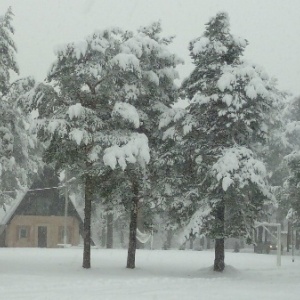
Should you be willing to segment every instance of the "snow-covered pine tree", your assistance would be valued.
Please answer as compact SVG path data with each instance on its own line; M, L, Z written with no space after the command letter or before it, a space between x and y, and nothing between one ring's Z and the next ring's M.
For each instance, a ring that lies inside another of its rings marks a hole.
M276 89L274 80L270 79L261 67L246 62L241 59L244 50L248 43L243 39L235 36L230 33L229 19L227 13L220 12L206 24L206 29L203 35L189 43L190 54L196 67L182 86L191 103L188 108L188 112L182 123L183 134L188 146L187 152L193 160L197 175L193 183L198 185L198 209L194 214L189 225L195 221L197 229L202 226L206 234L215 239L215 252L214 271L223 271L225 267L224 258L224 238L232 235L249 237L253 222L261 212L265 199L273 198L268 188L266 167L256 151L268 138L269 130L282 96Z
M49 73L48 80L54 87L42 85L37 86L29 106L39 111L39 134L49 145L45 156L48 161L55 162L59 168L70 168L79 175L86 179L85 193L86 231L84 263L84 267L90 267L89 259L90 205L94 188L100 177L104 178L107 171L106 165L114 170L118 167L125 170L132 186L130 245L127 265L130 269L135 267L137 206L143 194L145 165L150 160L148 142L157 147L159 135L158 128L159 118L162 112L174 102L176 91L174 81L178 76L175 66L182 61L168 51L167 47L172 39L160 38L161 27L159 22L146 27L142 28L135 34L123 31L117 28L96 32L81 43L72 43L62 48L57 50L57 60ZM153 147L152 154L156 153L157 149Z
M12 37L14 33L14 29L12 25L13 14L10 6L6 13L2 17L0 14L0 74L0 96L7 94L11 83L10 77L11 75L11 70L17 74L20 73L16 62L15 55L17 49Z
M18 104L18 100L23 94L27 93L31 86L27 79L18 80L12 83L10 79L11 72L19 73L15 57L16 47L12 38L14 31L11 23L13 15L10 7L5 15L0 17L0 109L1 113L0 122L0 179L1 205L13 198L16 192L20 192L31 184L31 175L37 171L39 166L39 157L35 154L36 140L35 135L30 132L30 122L29 117L25 116Z
M133 128L139 127L138 115L134 107L128 103L119 103L123 100L121 92L125 85L129 85L139 79L141 74L139 61L135 55L122 51L122 45L130 38L127 33L116 27L108 30L98 31L79 43L70 43L56 50L57 58L48 74L48 80L51 85L38 85L31 96L28 104L31 110L37 109L40 115L37 124L40 138L49 145L44 156L46 161L55 163L58 169L68 169L82 179L85 185L85 226L83 268L90 268L90 244L91 204L94 192L99 180L104 176L108 166L114 168L118 165L125 169L128 162L146 164L149 159L149 153L147 137L142 133L118 127L118 118L126 118Z
M174 68L179 61L175 55L169 53L166 49L169 40L159 38L160 24L155 24L152 29L147 27L141 30L135 35L116 28L95 33L83 42L69 44L57 51L57 60L54 64L49 74L48 79L58 91L49 86L39 85L30 103L31 109L39 109L39 120L40 134L50 144L45 156L50 161L55 161L60 168L71 165L72 171L89 178L86 182L86 210L90 205L91 193L87 188L93 189L92 179L99 178L105 170L104 165L114 169L119 166L124 170L130 162L127 174L134 179L133 186L136 203L140 197L140 173L143 168L138 171L133 165L137 162L142 166L149 161L149 153L147 133L153 131L152 123L158 125L158 118L164 105L173 102L173 96L175 91L174 80L178 75ZM147 111L153 112L151 117Z
M285 109L285 120L286 124L285 129L285 136L284 134L286 145L286 153L284 161L286 162L288 169L288 174L285 179L282 201L281 206L288 213L289 217L294 216L289 220L298 224L300 223L299 214L300 216L300 203L299 199L300 193L299 185L300 179L300 140L299 136L300 130L300 96L291 98L289 102L288 100L286 111Z
M265 206L264 210L266 213L259 221L265 222L278 223L284 222L288 211L288 203L286 200L286 192L284 186L284 182L288 175L288 168L284 158L290 151L291 144L289 143L285 133L286 115L286 110L287 102L283 100L279 108L280 112L269 127L269 137L266 143L259 150L264 159L268 174L268 180L272 190L272 193L275 197L274 201ZM287 97L287 93L280 93L283 98ZM257 236L262 239L262 233ZM257 228L258 230L262 230L262 228Z
M158 184L156 186L156 196L159 200L157 204L159 214L160 214L165 221L165 229L169 231L181 230L189 219L192 211L191 203L186 196L193 197L192 195L196 191L191 190L192 185L193 171L194 171L190 164L193 164L193 160L189 156L187 152L188 147L186 141L183 140L183 135L178 129L178 123L185 118L187 111L185 108L175 107L171 107L162 114L160 119L159 128L163 130L162 139L160 143L160 155L157 159L154 164L156 168L156 175L159 180ZM167 126L168 130L164 130ZM166 248L168 243L167 241Z
M127 266L129 268L135 268L136 232L138 219L143 219L143 210L147 210L149 216L150 209L146 204L152 202L159 180L157 176L157 162L161 154L160 150L161 135L158 127L162 112L166 111L174 102L176 98L177 89L173 81L179 77L175 67L183 61L169 51L168 46L172 41L173 38L165 38L161 37L162 28L160 22L154 22L148 26L142 27L126 41L122 45L123 52L133 55L139 60L140 76L135 80L124 85L122 90L123 98L120 102L115 105L118 109L113 111L115 115L124 119L121 128L127 128L132 131L137 131L147 136L152 158L148 164L146 169L137 168L136 165L131 165L126 171L132 184L133 199L131 203L131 210L130 233ZM135 128L128 122L129 118L137 116ZM129 110L130 105L135 108L136 112ZM149 195L145 198L145 193ZM140 201L143 197L144 201Z

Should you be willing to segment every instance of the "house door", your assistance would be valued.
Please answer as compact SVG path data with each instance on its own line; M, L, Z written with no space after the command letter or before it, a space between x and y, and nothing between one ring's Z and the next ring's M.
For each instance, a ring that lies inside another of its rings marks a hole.
M47 226L38 226L38 247L47 247Z

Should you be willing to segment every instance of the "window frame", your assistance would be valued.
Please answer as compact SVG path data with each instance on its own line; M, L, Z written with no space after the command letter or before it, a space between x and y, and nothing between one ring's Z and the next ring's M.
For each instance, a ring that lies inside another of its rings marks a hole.
M29 226L19 226L18 229L18 238L19 240L24 239L28 239L29 235Z

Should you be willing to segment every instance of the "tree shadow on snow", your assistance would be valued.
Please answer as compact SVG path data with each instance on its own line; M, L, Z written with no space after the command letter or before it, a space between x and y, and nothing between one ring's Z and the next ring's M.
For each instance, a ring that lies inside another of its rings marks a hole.
M213 270L213 266L208 267L200 269L195 272L192 277L197 278L228 278L226 277L233 278L242 277L242 272L232 266L228 265L226 265L224 271L222 272L217 272Z

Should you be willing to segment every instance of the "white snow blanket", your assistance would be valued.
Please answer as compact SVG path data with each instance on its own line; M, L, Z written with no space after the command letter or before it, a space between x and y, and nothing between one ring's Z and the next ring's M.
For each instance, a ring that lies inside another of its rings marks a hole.
M282 268L276 268L276 255L269 255L249 253L235 253L231 251L226 253L227 268L223 274L215 274L211 269L214 257L214 251L144 250L137 250L136 264L137 268L133 270L125 268L127 250L107 249L92 249L92 269L86 270L81 268L82 260L82 248L51 249L23 248L0 248L0 299L11 300L65 300L69 299L76 300L172 300L197 300L201 299L214 300L280 300L284 299L293 300L299 300L300 290L300 257L296 257L296 261L292 263L290 256L282 256Z

